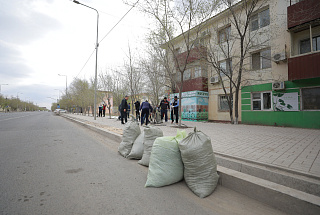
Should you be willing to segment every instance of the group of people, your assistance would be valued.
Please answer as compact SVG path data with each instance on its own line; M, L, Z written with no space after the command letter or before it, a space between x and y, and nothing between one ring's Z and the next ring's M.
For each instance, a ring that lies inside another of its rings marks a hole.
M103 117L101 116L105 117L105 115L106 105L104 104L100 105L102 104L99 105L99 110L98 117Z
M179 101L177 97L176 95L173 100L170 105L166 97L161 101L159 106L156 108L160 108L161 120L165 119L165 122L168 122L168 110L170 110L170 106L171 104L171 118L172 122L170 123L174 123L175 120L178 125L178 120L179 116L178 112L179 106ZM150 114L154 109L148 101L146 100L140 104L139 100L134 103L135 107L136 119L139 121L141 121L141 125L143 125L145 120L146 120L146 125L150 124L149 118ZM119 107L119 108L121 123L124 124L127 122L127 117L129 117L130 109L130 104L126 103L129 97L126 95L124 99L122 101ZM141 116L140 114L141 111Z

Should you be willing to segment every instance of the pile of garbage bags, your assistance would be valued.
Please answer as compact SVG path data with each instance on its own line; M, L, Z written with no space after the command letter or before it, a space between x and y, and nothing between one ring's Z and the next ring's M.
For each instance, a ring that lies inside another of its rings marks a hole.
M185 131L178 130L176 136L164 136L162 131L159 127L148 126L141 132L138 122L129 122L124 128L122 141L119 146L118 150L120 154L126 158L139 160L138 163L148 167L148 175L145 187L161 187L176 183L184 179L191 191L201 198L205 198L213 192L217 185L219 177L217 173L217 163L213 151L210 137L195 128L194 131L187 135Z

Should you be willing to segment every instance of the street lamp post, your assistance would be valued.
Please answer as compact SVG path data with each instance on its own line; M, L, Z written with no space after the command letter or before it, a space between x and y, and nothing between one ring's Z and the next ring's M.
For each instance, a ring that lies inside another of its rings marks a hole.
M66 96L67 94L67 75L57 74L60 76L65 76L66 78Z
M99 15L98 11L94 8L90 7L79 2L80 1L73 0L74 3L79 4L91 9L95 10L97 14L97 26L96 43L96 56L95 69L95 73L94 90L94 120L96 120L96 105L97 97L96 99L97 95L96 97L97 91L96 93L97 89L97 65L98 49L99 44L98 41L98 29L99 19Z
M60 101L60 90L59 89L55 89L53 90L58 90L59 92L59 98L58 96L57 102Z

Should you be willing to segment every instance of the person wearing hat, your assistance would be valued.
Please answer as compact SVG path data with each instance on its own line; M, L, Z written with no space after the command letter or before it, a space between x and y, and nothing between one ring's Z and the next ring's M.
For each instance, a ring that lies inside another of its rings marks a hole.
M121 124L124 124L127 123L127 114L128 106L127 101L129 97L126 95L124 99L122 100L121 105ZM125 123L124 122L125 119Z
M146 125L148 125L149 121L149 113L150 113L149 111L153 112L152 111L153 109L149 102L146 100L144 103L143 101L140 107L141 113L141 126L142 126L144 122L144 118L146 118Z
M165 98L161 101L159 107L160 105L161 117L161 122L163 119L164 116L165 118L165 122L169 121L168 120L167 112L170 107L166 97L163 97Z
M178 120L179 116L178 112L179 106L179 99L178 101L177 96L174 96L174 99L172 103L171 104L172 108L171 113L171 118L172 120L171 125L174 121L174 115L176 119L176 124L178 124Z

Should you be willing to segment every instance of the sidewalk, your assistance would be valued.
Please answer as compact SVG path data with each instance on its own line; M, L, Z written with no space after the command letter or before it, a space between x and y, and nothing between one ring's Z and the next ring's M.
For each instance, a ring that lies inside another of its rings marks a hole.
M217 123L184 121L181 123L189 127L185 129L187 133L193 131L194 127L211 137L213 149L216 154L270 166L275 167L293 172L298 172L304 175L316 177L320 180L320 130L312 129L277 127L249 125L236 125ZM100 118L98 116L96 120L92 117L73 114L67 114L68 116L105 129L118 134L122 134L123 125L116 119L110 119L108 116ZM177 131L177 127L169 122L157 126L162 130L165 136L175 136Z

